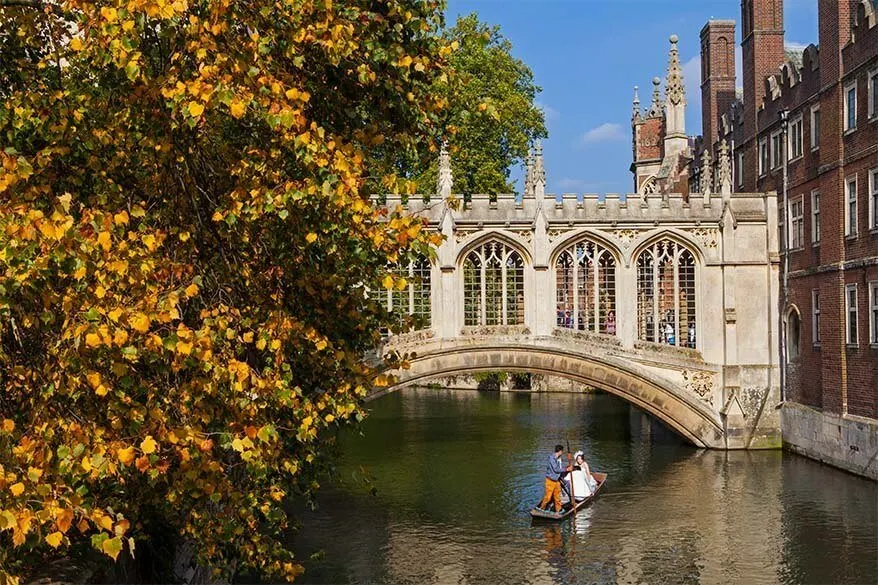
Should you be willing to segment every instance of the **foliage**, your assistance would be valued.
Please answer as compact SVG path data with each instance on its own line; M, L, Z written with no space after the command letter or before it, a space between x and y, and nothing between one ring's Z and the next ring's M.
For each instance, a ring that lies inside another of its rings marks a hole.
M512 193L513 186L509 179L511 169L523 161L533 140L547 136L543 111L533 102L541 89L534 83L532 71L524 62L511 56L512 45L500 32L499 27L480 22L476 14L459 17L455 26L446 30L443 35L455 49L449 59L454 71L449 83L443 83L436 91L449 102L444 118L454 180L454 193ZM430 166L416 172L422 192L435 192L437 176L437 163L432 159Z
M473 377L477 384L477 389L487 391L499 391L504 383L506 382L509 376L507 372L475 372Z
M92 547L112 558L135 552L135 543L157 525L168 525L196 546L199 560L228 576L238 568L290 580L302 571L280 538L290 523L282 504L288 494L311 494L338 426L360 418L362 396L385 380L363 360L389 319L364 292L369 287L405 288L405 279L386 274L385 266L408 254L426 254L436 240L417 219L382 215L368 202L371 192L404 188L393 175L396 151L417 157L433 145L444 97L436 97L451 49L439 38L442 4L433 0L293 0L233 2L226 0L0 0L0 379L0 579L27 571L27 564L50 549Z

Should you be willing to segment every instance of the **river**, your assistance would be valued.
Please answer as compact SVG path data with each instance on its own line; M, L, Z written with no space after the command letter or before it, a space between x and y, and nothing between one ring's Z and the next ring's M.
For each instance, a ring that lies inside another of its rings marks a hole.
M342 436L342 457L334 482L321 488L317 510L301 511L305 528L291 536L293 547L306 566L305 583L468 584L558 583L681 584L873 584L878 582L878 484L786 452L721 452L695 449L622 400L608 394L504 393L425 389L399 391L370 403L371 413L359 431ZM591 507L564 523L533 524L527 512L542 495L542 469L554 443L568 443L584 450L593 470L609 472L608 483Z

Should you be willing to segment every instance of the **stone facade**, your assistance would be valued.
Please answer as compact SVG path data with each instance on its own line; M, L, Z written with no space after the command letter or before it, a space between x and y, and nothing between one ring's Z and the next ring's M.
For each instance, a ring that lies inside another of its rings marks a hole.
M854 473L878 480L878 423L875 419L848 415L835 415L817 410L794 402L786 402L781 413L784 446L793 451Z

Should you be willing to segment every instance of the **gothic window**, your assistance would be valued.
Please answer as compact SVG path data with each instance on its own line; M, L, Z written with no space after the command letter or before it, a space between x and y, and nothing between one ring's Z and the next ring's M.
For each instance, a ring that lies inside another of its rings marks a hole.
M638 338L647 341L692 348L696 347L696 282L694 257L690 251L671 240L661 240L651 245L637 257L637 294Z
M588 241L581 241L562 251L555 263L556 277L556 325L563 328L616 335L615 295L615 258L607 249L594 242Z
M414 260L392 266L389 271L397 277L405 277L407 284L403 290L380 288L377 294L380 303L390 312L394 314L397 321L402 323L408 316L412 316L412 325L414 329L427 328L431 326L431 265L428 259L424 257L419 257Z
M521 255L512 248L499 241L491 241L479 246L466 255L463 265L464 287L464 324L468 326L489 325L518 325L524 323L524 263Z

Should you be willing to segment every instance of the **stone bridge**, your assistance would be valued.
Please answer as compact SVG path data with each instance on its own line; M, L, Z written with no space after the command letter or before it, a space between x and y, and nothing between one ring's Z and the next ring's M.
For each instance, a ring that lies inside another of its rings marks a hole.
M417 329L388 339L384 349L410 355L410 368L396 372L394 390L444 376L487 371L520 371L562 376L614 393L650 413L699 447L726 449L779 447L778 289L777 195L731 192L727 179L719 182L719 192L692 196L646 193L625 196L609 195L544 194L545 177L539 152L529 162L524 195L452 196L447 154L441 157L438 196L405 199L390 195L382 203L422 217L445 237L434 258L420 258L396 269L409 277L408 289L378 293L390 312L415 316Z

